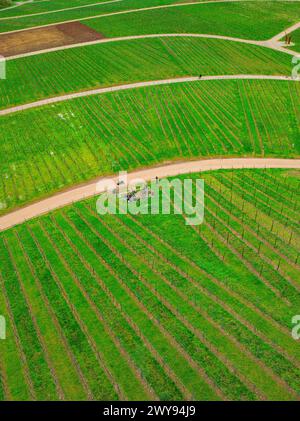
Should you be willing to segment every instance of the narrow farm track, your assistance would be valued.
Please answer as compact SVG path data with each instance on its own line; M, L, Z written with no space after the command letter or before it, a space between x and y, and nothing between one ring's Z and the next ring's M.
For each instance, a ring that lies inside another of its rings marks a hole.
M28 14L13 16L0 17L0 21L8 20L13 19L17 19L30 17L37 16L46 15L54 13L64 12L66 11L80 9L90 7L99 6L107 4L120 2L125 0L109 0L109 1L93 3L90 4L65 8L43 12ZM0 10L0 13L2 10L6 10L9 8ZM17 7L16 5L10 8ZM23 4L26 5L26 3Z
M133 9L95 15L76 19L65 20L45 25L33 26L29 28L26 28L13 31L2 32L1 34L16 33L21 31L53 26L54 25L82 21L90 20L100 18L120 15L134 13L142 12L152 10L164 9L178 7L184 7L198 5L206 4L225 3L235 3L239 2L244 3L249 0L209 0L207 1L193 2L179 3L155 6L138 9ZM296 2L300 0L279 0L277 1L292 2ZM18 16L19 19L25 16ZM256 0L259 2L262 0Z
M208 34L186 33L169 33L161 33L163 34L158 34L136 35L120 37L106 38L94 41L91 41L68 45L34 51L7 57L5 61L9 61L32 56L59 51L93 45L105 44L109 43L126 41L143 39L162 38L179 37L177 38L184 37L198 38L217 39L241 43L260 46L268 48L288 54L294 56L296 52L283 47L277 40L259 41L233 37L220 35Z
M229 158L227 159L218 159L191 161L184 162L136 171L128 174L128 182L140 177L146 181L153 180L156 176L160 178L203 171L223 169L260 168L281 168L300 169L300 159L254 158ZM103 187L106 181L117 181L116 177L110 178L102 178L88 183L82 186L71 189L65 192L59 193L51 197L10 213L0 218L0 231L3 231L21 223L50 211L101 193L106 190Z
M285 44L282 40L285 36L292 33L300 28L300 21L276 35L269 40L265 42L265 46L267 46L272 49L274 49L281 52L284 52L291 55L299 57L300 55L297 51L288 49Z
M270 41L274 42L275 41L279 41L287 34L289 34L295 31L300 28L300 22L297 23L286 29L280 33L273 37L272 37Z
M109 87L89 90L45 99L21 105L0 110L0 116L7 115L51 104L67 101L74 99L114 92L152 86L166 85L190 82L199 82L199 77L185 77L181 78L158 80L141 82ZM240 75L227 75L205 76L201 77L201 81L222 80L265 80L288 81L298 82L299 81L287 76L256 75L250 75L242 74Z

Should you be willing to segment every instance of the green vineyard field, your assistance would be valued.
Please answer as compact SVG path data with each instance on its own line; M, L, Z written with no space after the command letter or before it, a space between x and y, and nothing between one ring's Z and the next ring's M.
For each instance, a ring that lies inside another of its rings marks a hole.
M223 170L211 173L195 174L191 178L204 178L206 191L205 222L200 226L188 227L181 215L97 216L94 199L81 202L0 234L1 267L0 272L1 284L0 305L12 335L0 343L0 395L2 399L146 399L255 400L259 399L282 400L296 399L300 384L299 346L291 337L291 318L299 308L299 280L295 276L298 270L300 231L296 223L299 209L299 172L279 170Z
M180 160L216 156L267 156L290 157L299 156L299 88L299 83L283 81L236 81L225 80L187 83L173 85L142 88L67 101L2 117L1 169L0 201L2 213L20 205L67 187L99 176L160 163L174 159Z

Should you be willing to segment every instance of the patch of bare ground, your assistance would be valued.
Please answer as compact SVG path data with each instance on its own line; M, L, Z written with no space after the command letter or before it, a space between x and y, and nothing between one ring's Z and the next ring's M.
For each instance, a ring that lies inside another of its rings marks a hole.
M0 56L9 57L19 54L29 53L35 51L46 50L51 48L70 45L98 40L104 38L103 35L81 23L77 22L70 22L72 23L60 24L41 28L0 35Z

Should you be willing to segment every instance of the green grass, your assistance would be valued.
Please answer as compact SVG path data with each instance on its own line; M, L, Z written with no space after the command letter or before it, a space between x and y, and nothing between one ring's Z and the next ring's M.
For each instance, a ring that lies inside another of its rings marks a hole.
M299 20L300 12L297 2L264 1L258 0L224 4L208 4L179 7L118 16L89 19L82 21L109 36L146 33L177 32L219 33L217 34L256 39L263 39L272 37ZM5 20L1 22L0 32L16 30L70 20L86 18L121 11L181 2L176 0L127 0L122 2L44 15ZM47 3L43 7L47 9ZM33 4L30 9L32 13Z
M31 397L53 399L187 399L210 400L226 399L241 400L290 400L299 397L300 353L298 343L291 338L291 319L298 311L300 302L298 281L300 232L296 224L299 204L299 171L285 170L225 170L192 175L193 180L200 177L205 179L205 222L201 226L189 227L181 215L107 215L99 218L95 209L95 198L72 205L0 234L1 270L0 313L7 318L8 334L6 341L0 341L1 360L0 369L0 395L2 399L27 400Z
M3 17L22 16L17 19L8 19L0 20L1 24L0 32L5 32L24 29L39 26L62 22L69 20L78 20L86 17L97 16L108 13L112 13L121 11L161 5L162 4L171 4L178 1L176 0L124 0L120 2L99 5L78 9L61 11L35 16L26 16L26 14L30 14L46 12L82 5L100 3L102 0L88 0L90 1L76 2L67 1L59 2L32 3L10 10L0 12L0 18Z
M72 49L33 56L7 62L7 79L0 82L0 107L3 108L44 98L61 95L70 92L134 82L188 76L208 75L237 74L269 74L290 75L291 67L290 56L261 47L222 40L178 37L171 38L143 39L109 43Z
M38 0L33 2L29 1L25 2L17 7L6 10L1 11L0 18L4 17L8 17L19 16L36 13L41 13L73 7L85 6L91 4L105 2L109 0L62 0L40 1ZM3 1L10 1L12 6L18 1L16 0L12 1L10 0L2 0ZM0 6L1 2L0 0Z
M155 164L175 159L190 159L198 157L229 156L265 156L294 157L299 156L299 84L285 81L222 81L190 82L189 83L143 88L67 101L2 117L1 122L2 143L0 148L1 170L0 202L2 213L59 190L98 176Z
M109 37L140 34L165 33L193 33L216 34L251 39L264 40L268 39L300 20L300 10L298 2L257 1L253 2L244 2L195 5L191 6L176 8L169 8L101 18L82 21L84 23Z

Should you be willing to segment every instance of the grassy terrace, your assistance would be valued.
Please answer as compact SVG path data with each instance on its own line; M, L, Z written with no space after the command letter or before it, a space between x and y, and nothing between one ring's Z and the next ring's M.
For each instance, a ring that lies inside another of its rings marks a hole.
M169 38L143 39L109 43L65 50L14 60L7 62L7 79L0 82L0 108L21 104L44 98L82 90L125 83L178 77L203 75L246 74L291 75L291 60L290 56L261 47L233 42L214 39L188 38Z
M186 83L175 85L143 88L78 99L1 117L1 130L0 165L1 171L0 200L2 213L71 185L99 176L123 170L152 165L173 159L184 159L215 156L261 156L298 157L300 149L299 138L299 84L285 81L212 81Z
M0 272L0 307L7 320L9 331L15 332L4 341L0 341L0 398L5 399L152 399L250 399L289 400L299 398L300 376L300 346L290 337L291 317L299 311L299 254L300 234L297 218L299 206L299 172L276 170L237 170L201 174L206 189L205 224L189 228L181 215L139 216L98 216L95 211L95 199L81 202L0 234L1 267Z
M86 6L86 5L105 2L110 0L72 0L70 3L70 0L62 0L40 1L38 0L33 2L29 1L25 2L17 7L4 10L0 12L0 18L5 17L21 16L29 14L40 13L59 10L72 7ZM12 5L14 5L19 2L16 0L1 0L4 1L11 1ZM98 7L102 7L101 5Z
M178 0L124 0L115 3L101 4L89 7L85 7L80 9L72 9L35 16L25 16L26 14L31 14L45 12L62 9L75 7L81 5L93 4L103 2L100 0L91 0L87 1L72 2L68 1L58 2L33 3L9 10L0 12L0 17L6 17L24 15L24 17L21 17L17 19L7 19L0 21L0 32L4 32L29 28L36 26L45 25L75 19L80 19L86 17L99 15L133 9L176 3Z
M88 24L108 36L155 32L164 29L168 32L192 32L211 33L256 39L264 39L272 36L290 26L300 18L299 3L295 2L265 1L258 0L223 4L208 4L179 7L159 11L153 11L97 19L85 20L84 23ZM0 32L23 29L39 25L45 25L62 21L89 17L126 10L149 7L164 4L180 3L180 0L128 0L121 2L50 14L2 21ZM260 19L257 19L258 8ZM17 8L14 14L19 14ZM91 4L97 2L91 0ZM1 16L6 14L0 12Z
M268 39L300 20L300 11L299 2L256 1L252 2L246 1L247 2L205 4L185 7L180 7L180 14L178 8L172 8L148 11L117 16L106 17L84 21L84 23L109 37L140 34L161 33L162 29L167 33L200 33L226 35L234 37L262 40ZM259 12L259 20L257 17Z

